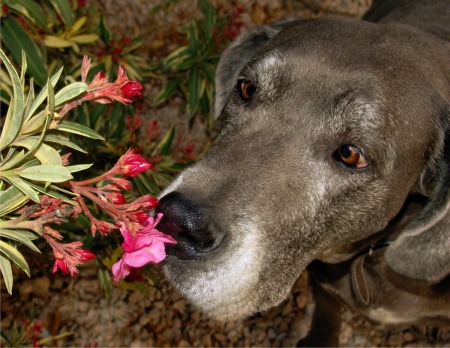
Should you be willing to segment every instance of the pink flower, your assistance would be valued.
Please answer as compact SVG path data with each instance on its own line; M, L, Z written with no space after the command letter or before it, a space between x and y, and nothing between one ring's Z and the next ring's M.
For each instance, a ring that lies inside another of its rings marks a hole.
M122 174L127 176L134 177L140 173L152 167L152 164L146 161L140 154L136 154L133 149L128 151L119 159L119 163L121 170Z
M173 238L160 232L155 228L162 218L163 214L159 213L157 218L149 217L147 221L149 223L144 228L138 231L136 237L133 237L125 227L119 228L124 238L124 242L121 246L124 251L122 258L118 262L113 265L112 270L114 277L114 282L124 278L130 274L132 268L140 268L149 263L158 263L165 259L166 255L164 243L175 244L176 242Z

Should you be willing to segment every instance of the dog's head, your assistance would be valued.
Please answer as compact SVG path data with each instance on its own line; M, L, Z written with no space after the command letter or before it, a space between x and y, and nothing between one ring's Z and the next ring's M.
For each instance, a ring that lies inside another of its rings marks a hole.
M344 259L349 245L367 239L383 230L399 212L408 196L419 190L432 201L439 198L448 201L448 162L443 161L444 140L449 128L448 103L448 86L445 78L412 47L399 42L395 33L371 23L334 18L317 20L284 22L251 31L241 36L224 54L218 66L216 112L224 118L223 130L213 146L199 162L182 173L163 194L160 208L165 216L159 228L175 236L178 244L169 248L165 272L176 287L196 305L215 318L226 319L241 317L273 306L284 300L300 272L314 259L332 262ZM433 191L433 187L446 180L445 197ZM433 211L442 210L445 204L435 204ZM443 176L435 175L439 166L443 168Z

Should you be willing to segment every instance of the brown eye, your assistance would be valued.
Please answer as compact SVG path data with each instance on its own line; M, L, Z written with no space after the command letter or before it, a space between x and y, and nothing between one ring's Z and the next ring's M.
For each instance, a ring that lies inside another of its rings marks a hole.
M237 85L237 89L239 93L241 99L245 101L250 101L252 97L256 90L255 86L249 82L245 80L239 80Z
M355 168L364 168L368 166L368 162L363 156L358 148L352 145L343 145L338 148L337 153L337 159L347 166Z

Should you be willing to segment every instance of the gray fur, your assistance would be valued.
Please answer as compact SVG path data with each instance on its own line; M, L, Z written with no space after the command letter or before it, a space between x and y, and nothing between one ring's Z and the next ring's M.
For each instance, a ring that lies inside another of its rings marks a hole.
M197 306L216 319L226 320L247 316L275 305L284 300L300 273L311 263L333 264L344 272L345 283L350 278L347 265L372 245L388 241L380 260L372 274L379 274L377 288L389 298L403 295L395 290L395 277L400 277L412 290L421 281L415 301L427 292L427 283L431 288L448 280L450 269L450 235L449 220L450 46L448 42L448 21L441 20L450 7L450 1L399 1L396 7L388 0L375 2L363 21L336 17L319 19L286 21L254 30L241 36L222 56L217 72L217 90L216 111L224 120L223 130L210 151L196 164L187 170L162 194L161 211L167 215L161 226L162 230L170 233L175 219L180 228L175 236L180 244L170 249L164 272L174 285ZM336 160L336 149L345 143L360 147L369 164L365 169L348 169ZM318 297L333 303L322 290L332 290L348 304L349 288L326 278L317 279ZM240 78L256 85L256 91L249 103L241 100L235 88ZM389 309L390 303L372 302L364 313L382 321L377 308ZM317 344L336 344L336 333L330 333L331 340L318 341ZM196 210L195 220L182 212ZM177 203L177 196L190 207L185 209ZM433 312L424 312L416 318L433 316ZM198 244L209 246L208 252L199 249ZM329 330L338 328L340 324L333 321ZM312 332L327 332L313 325Z

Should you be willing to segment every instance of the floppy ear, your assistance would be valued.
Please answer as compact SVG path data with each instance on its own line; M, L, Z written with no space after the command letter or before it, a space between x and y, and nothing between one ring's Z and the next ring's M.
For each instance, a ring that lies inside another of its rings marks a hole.
M409 224L401 234L387 249L385 255L388 265L395 271L409 277L434 282L438 282L450 274L450 107L446 102L441 112L441 124L442 130L440 134L441 144L438 157L433 162L435 167L430 175L430 168L422 178L430 188L429 199L426 205L419 215Z
M242 34L225 50L220 59L216 72L216 78L215 89L216 93L215 102L213 113L213 118L218 118L227 102L232 90L236 87L237 80L241 71L256 55L259 49L269 42L276 34L295 20L300 18L296 16L290 16L272 24L251 29Z

